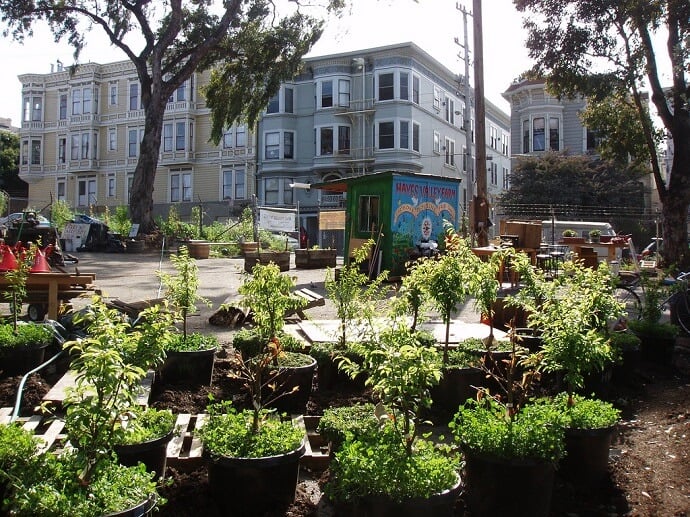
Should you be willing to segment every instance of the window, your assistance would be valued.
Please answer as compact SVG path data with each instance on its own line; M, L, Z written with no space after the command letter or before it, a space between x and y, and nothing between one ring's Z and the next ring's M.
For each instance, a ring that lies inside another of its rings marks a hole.
M72 115L79 115L83 112L81 110L82 108L82 89L72 89Z
M28 165L29 161L29 142L25 140L26 141L22 141L21 148L21 161L22 165Z
M283 140L284 144L283 149L283 159L294 159L294 132L286 131L283 136Z
M545 151L545 120L542 116L534 118L532 123L533 127L532 142L533 151Z
M31 165L41 165L41 140L31 140Z
M433 152L437 154L440 154L441 150L441 146L440 142L441 140L440 133L435 131L433 133Z
M66 201L66 183L67 183L65 178L60 178L56 180L56 196L57 200L62 201Z
M173 149L173 123L166 123L163 127L163 152L171 152Z
M400 138L399 147L402 149L409 149L409 121L402 120L399 122L400 132Z
M267 114L279 113L279 93L276 93L269 101L266 111Z
M77 203L79 207L84 207L97 202L97 188L96 179L92 177L79 179L77 187L78 191Z
M350 154L350 126L338 126L338 150L339 154Z
M128 157L137 157L139 153L139 145L143 137L144 128L140 128L138 129L130 129L128 132Z
M420 125L417 123L413 123L412 128L413 133L412 136L412 149L417 152L420 152Z
M490 147L493 149L498 149L498 129L494 126L490 126Z
M186 82L183 82L177 89L175 94L177 103L178 102L183 102L187 100L186 97Z
M89 88L84 88L82 95L82 113L87 114L92 113L92 90Z
M90 137L89 133L82 133L81 136L81 159L89 159Z
M246 128L243 126L238 126L236 129L236 146L239 147L245 147L246 145Z
M186 148L186 132L185 134L186 122L176 122L176 137L175 141L176 141L175 149L178 151L185 150Z
M58 140L58 163L61 164L65 164L66 162L66 151L67 141L66 137L60 137Z
M116 179L114 174L109 174L107 180L106 192L106 196L110 198L114 198L116 195Z
M454 167L455 165L455 141L446 137L445 142L445 164Z
M170 202L191 201L192 197L191 171L179 171L170 174Z
M80 135L76 134L72 134L70 140L70 160L74 161L79 160L80 139Z
M66 120L67 118L67 94L60 94L59 99L59 112L58 114L59 120Z
M232 148L234 143L233 138L233 133L232 129L228 129L223 133L222 145L224 149Z
M508 155L509 153L509 145L508 136L506 133L502 133L501 138L502 149L501 150L503 155Z
M284 102L285 106L284 109L285 113L294 113L294 92L293 88L284 88Z
M342 79L338 81L338 105L342 107L350 107L350 81Z
M117 93L118 91L117 84L111 84L109 87L109 105L112 106L116 106L118 103Z
M417 76L413 76L412 81L412 100L415 104L419 104L420 102L420 78Z
M333 86L332 81L322 81L321 84L321 108L333 107Z
M378 76L378 101L390 100L394 99L394 73L383 73Z
M280 132L272 132L266 133L265 140L265 159L267 160L280 159Z
M227 200L236 199L246 199L245 181L246 182L244 169L237 169L235 170L227 170L223 171L223 199Z
M399 79L400 83L399 87L400 93L400 100L409 100L409 73L405 72L401 72L399 75Z
M135 82L131 82L129 86L129 110L134 111L140 109L139 90L139 84Z
M440 90L438 87L434 86L433 91L433 108L440 112L441 94Z
M131 196L131 192L134 178L134 174L128 174L126 179L125 186L125 200L126 198L128 203L129 203Z
M108 150L111 151L116 151L117 149L117 137L116 128L109 128L108 133Z
M554 151L558 151L560 146L560 142L559 119L555 117L549 117L549 148Z
M502 171L503 175L502 180L502 188L507 191L510 187L509 182L509 175L508 168L504 167L503 167Z
M280 192L279 187L280 183L278 178L266 178L264 182L264 187L265 203L274 205L279 203L279 196Z
M378 230L379 216L379 196L361 195L358 200L358 232L368 233Z
M530 153L530 147L529 143L530 137L529 124L529 120L524 120L522 127L523 134L522 153Z
M319 155L332 155L334 147L333 142L334 133L332 127L322 127L319 131Z
M25 98L24 101L24 106L22 120L25 122L29 122L31 119L31 102L30 98Z
M35 122L40 122L42 119L42 97L33 97L32 105L32 109L31 120Z
M492 185L498 185L498 164L492 161L490 164L490 181Z
M467 149L464 145L462 148L462 170L463 172L467 172L468 166L468 161L470 157L468 156Z
M380 122L378 126L379 132L378 145L379 149L393 149L395 145L395 137L394 122Z
M445 96L444 101L444 116L446 121L454 125L454 118L455 116L454 111L455 109L454 104L454 100L449 97L450 96Z

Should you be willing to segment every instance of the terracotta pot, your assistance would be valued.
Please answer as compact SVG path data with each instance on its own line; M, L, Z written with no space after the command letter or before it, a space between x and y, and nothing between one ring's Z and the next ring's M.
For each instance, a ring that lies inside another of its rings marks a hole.
M190 241L187 245L190 258L201 259L208 259L210 254L210 243L203 241Z
M254 241L244 241L246 242L241 242L239 243L240 249L242 255L246 255L249 252L254 252L258 251L258 249L259 243Z

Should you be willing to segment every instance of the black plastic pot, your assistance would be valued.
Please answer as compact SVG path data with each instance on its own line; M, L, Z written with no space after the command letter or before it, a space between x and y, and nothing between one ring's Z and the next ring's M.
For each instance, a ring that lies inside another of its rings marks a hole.
M507 515L514 517L545 517L549 515L555 474L555 467L553 462L529 460L510 460L490 457L466 451L466 482L465 501L472 514L484 517L503 517Z
M536 353L541 349L542 345L542 341L541 337L538 332L534 329L530 328L516 328L515 331L516 335L519 336L519 345L524 347L528 349L530 353Z
M438 494L435 494L428 498L416 498L400 502L396 502L385 496L371 496L358 498L356 502L344 503L338 503L334 505L334 514L339 517L349 517L353 516L362 517L450 517L455 515L454 508L462 487L459 475L456 484L452 487Z
M310 363L304 366L292 367L280 367L280 371L270 384L274 384L279 387L276 393L273 393L270 388L266 388L266 392L262 394L263 400L267 401L280 393L289 393L289 394L282 396L273 402L268 402L268 407L276 408L280 412L293 413L297 413L301 414L306 413L306 407L312 391L314 373L317 366L316 360L312 357L305 354L300 354L310 359ZM290 393L296 386L298 391Z
M46 350L52 343L43 343L9 348L0 348L0 378L4 378L19 375L23 375L40 365L46 360Z
M156 502L157 496L153 495L137 505L120 512L108 513L102 517L142 517L152 515Z
M260 458L212 457L204 450L208 467L209 489L222 515L244 516L261 515L269 511L276 511L293 503L299 474L299 462L305 451L304 441L299 448L286 454Z
M580 486L589 486L598 484L607 476L608 472L609 455L610 447L616 426L597 429L565 429L565 442L567 454L560 462L559 475Z
M438 385L434 386L431 390L432 405L431 412L434 417L439 419L439 424L444 424L448 423L458 410L459 406L463 405L468 398L475 398L477 391L475 387L483 387L486 383L485 375L480 369L472 367L464 368L444 368L442 376Z
M167 447L173 435L173 431L160 438L141 443L113 446L116 453L120 464L126 466L135 466L140 462L144 464L149 472L156 472L156 478L162 478L165 474L167 455Z
M193 386L210 385L212 379L215 356L215 348L197 351L167 351L165 360L159 371L159 377L162 382L166 384L176 384Z
M665 366L670 366L673 362L673 358L675 347L675 337L670 338L638 333L634 333L641 339L640 348L640 354L641 360L650 362Z

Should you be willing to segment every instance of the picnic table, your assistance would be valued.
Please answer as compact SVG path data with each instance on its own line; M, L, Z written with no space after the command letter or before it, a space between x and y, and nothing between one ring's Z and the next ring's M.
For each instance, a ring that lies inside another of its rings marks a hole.
M23 302L35 307L38 313L30 314L31 319L41 319L46 313L50 319L57 319L61 303L83 295L96 290L94 284L96 274L80 273L74 274L59 272L49 272L47 273L29 273L26 282L26 297ZM0 294L8 292L10 284L5 274L0 274Z

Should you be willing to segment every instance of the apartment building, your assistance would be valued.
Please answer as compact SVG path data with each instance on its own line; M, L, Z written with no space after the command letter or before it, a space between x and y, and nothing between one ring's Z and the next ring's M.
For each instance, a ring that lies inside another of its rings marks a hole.
M295 186L388 170L417 172L462 179L461 211L467 207L476 184L468 172L468 161L475 159L473 101L467 102L465 80L411 42L353 52L306 58L301 72L291 81L283 84L255 128L230 127L217 146L210 142L210 114L200 91L208 76L196 73L168 101L154 192L155 214L165 215L171 203L177 205L181 214L189 214L193 205L200 204L210 220L226 217L234 207L245 206L255 193L261 205L300 209L301 224L310 231L310 242L316 242L318 212L342 206L342 196ZM30 184L30 205L40 208L54 199L63 199L79 210L127 204L144 118L140 103L139 86L133 66L127 61L108 64L85 63L73 76L60 67L46 74L20 75L24 102L21 129L21 177ZM487 181L490 199L508 186L510 165L510 121L507 114L486 101Z

